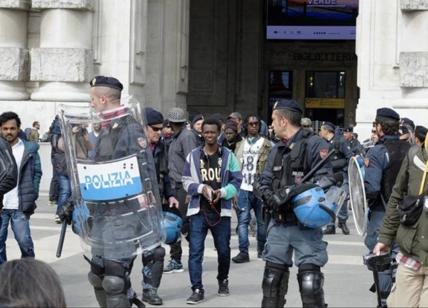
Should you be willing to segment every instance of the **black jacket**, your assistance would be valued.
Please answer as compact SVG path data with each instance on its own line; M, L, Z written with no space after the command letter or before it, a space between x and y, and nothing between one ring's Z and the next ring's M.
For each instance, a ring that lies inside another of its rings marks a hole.
M12 153L11 147L7 141L0 137L0 205L1 207L3 196L15 187L17 183L17 175L18 175L16 163Z

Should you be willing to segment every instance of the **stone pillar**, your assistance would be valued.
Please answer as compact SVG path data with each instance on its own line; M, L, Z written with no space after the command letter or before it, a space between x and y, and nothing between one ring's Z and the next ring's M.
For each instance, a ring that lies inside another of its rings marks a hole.
M5 101L24 100L29 98L29 94L26 92L24 83L27 79L28 73L28 59L27 40L27 24L29 1L21 0L0 0L0 100Z
M50 101L89 101L88 87L87 83L93 75L92 25L93 0L32 0L33 9L41 9L40 48L31 49L31 81L39 81L39 88L31 94L31 100Z

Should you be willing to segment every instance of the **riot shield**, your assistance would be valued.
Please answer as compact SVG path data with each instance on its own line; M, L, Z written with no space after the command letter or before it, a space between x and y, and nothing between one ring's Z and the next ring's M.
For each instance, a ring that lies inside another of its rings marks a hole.
M139 102L133 103L100 113L96 113L88 106L78 106L62 105L60 110L62 133L70 178L74 205L73 218L73 230L81 237L84 248L92 254L108 259L125 259L158 246L161 242L161 206L154 162L143 130L144 122ZM88 136L93 124L102 124L96 142L90 143ZM90 150L95 151L95 155L88 155Z
M359 235L364 235L366 232L368 217L368 209L364 185L364 179L363 174L357 159L354 157L352 157L349 162L348 168L349 190L349 197L356 229Z

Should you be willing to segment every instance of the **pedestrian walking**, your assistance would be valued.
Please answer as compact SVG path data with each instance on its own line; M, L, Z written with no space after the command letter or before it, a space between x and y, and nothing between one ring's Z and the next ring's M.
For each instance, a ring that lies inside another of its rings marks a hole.
M234 154L229 149L219 146L217 140L222 126L216 119L206 119L202 126L202 133L205 143L203 147L197 147L187 157L183 172L183 184L185 189L191 197L187 213L189 220L189 272L192 288L192 294L187 300L187 304L197 304L204 300L204 287L202 281L202 264L204 252L204 244L208 229L212 233L218 257L218 296L229 296L229 281L231 222L232 198L237 194L242 178L238 162Z
M396 241L399 248L399 252L396 258L398 265L395 281L387 301L387 307L428 307L428 245L424 239L428 238L427 183L426 178L428 162L427 146L414 145L405 156L395 182L379 232L378 242L372 251L377 255L384 253L389 253Z
M259 134L260 128L260 120L258 116L250 115L244 120L244 128L248 135L238 144L235 153L239 163L240 163L243 180L240 187L237 203L235 207L238 221L239 254L232 258L232 262L239 263L249 262L249 249L248 230L251 219L251 210L253 210L256 218L257 226L257 256L261 259L266 239L266 228L263 215L262 201L256 197L253 192L253 184L256 177L260 175L263 171L268 158L269 153L272 147L271 142Z
M9 222L10 222L12 230L20 248L22 257L35 257L34 247L29 224L30 217L34 212L36 208L36 201L39 195L39 189L42 172L40 158L38 153L39 145L34 142L24 141L17 137L21 125L21 121L17 114L13 112L6 112L0 115L0 127L2 136L6 139L12 148L13 155L18 169L17 186L3 196L3 209L1 213L0 238L0 264L7 262L6 244Z
M169 175L174 196L176 197L179 202L179 212L180 216L183 220L183 233L187 235L188 224L186 217L187 206L186 201L187 193L183 186L182 179L183 169L187 155L195 148L197 147L197 143L196 135L191 131L187 129L185 125L187 120L183 109L179 108L172 108L168 113L167 118L174 132L173 138L169 146L168 155L168 163ZM181 239L174 244L171 245L170 254L171 258L164 270L165 273L183 272L184 270L181 260L182 254Z

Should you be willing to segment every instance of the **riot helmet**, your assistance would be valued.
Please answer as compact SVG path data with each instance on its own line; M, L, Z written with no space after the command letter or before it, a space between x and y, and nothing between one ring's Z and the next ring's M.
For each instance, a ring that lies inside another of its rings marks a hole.
M291 203L294 213L301 224L302 224L306 227L313 228L319 228L329 223L335 219L335 215L337 204L328 200L322 188L318 187L313 187L295 196L291 199Z
M170 245L175 243L180 238L181 230L183 222L181 218L177 215L173 213L168 211L164 211L164 217L161 223L161 227L163 231L164 235L164 243Z

